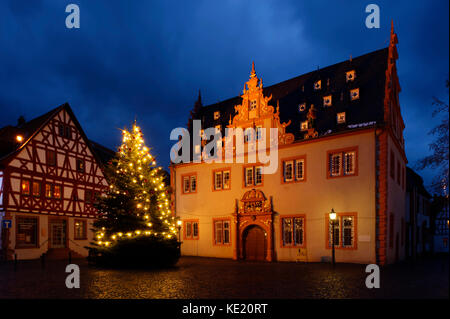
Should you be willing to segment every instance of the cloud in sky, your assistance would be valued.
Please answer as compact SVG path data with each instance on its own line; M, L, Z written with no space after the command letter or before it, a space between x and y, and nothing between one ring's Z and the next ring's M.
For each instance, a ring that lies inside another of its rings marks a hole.
M238 95L247 79L253 61L266 86L325 66L387 46L389 37L390 19L394 19L396 31L399 37L399 56L398 67L402 90L400 98L405 123L406 151L411 164L427 151L431 137L426 134L437 120L430 117L432 96L449 99L443 83L448 77L448 2L377 1L381 11L381 28L376 30L365 28L365 4L357 1L296 1L72 1L81 7L81 29L65 29L65 6L70 2L44 0L22 2L11 0L0 2L0 126L14 123L22 113L28 120L68 101L89 137L114 149L120 142L120 129L129 124L136 118L160 163L167 167L171 142L168 137L172 129L186 124L189 113L200 88L206 105Z

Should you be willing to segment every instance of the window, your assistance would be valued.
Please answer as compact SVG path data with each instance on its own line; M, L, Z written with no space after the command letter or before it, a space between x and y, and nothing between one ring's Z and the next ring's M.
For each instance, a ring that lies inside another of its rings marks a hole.
M230 170L228 169L223 169L219 170L213 171L213 182L214 190L225 190L230 189Z
M262 139L262 130L263 130L262 126L256 126L256 140L258 140Z
M47 150L46 155L46 159L47 165L54 166L56 165L56 153L55 151Z
M251 128L246 128L244 132L244 143L246 143L252 141L252 133L253 129Z
M30 195L30 181L28 180L22 180L21 189L22 195Z
M45 188L45 195L48 199L49 198L61 199L62 195L62 187L59 185L55 185L48 183L46 183Z
M341 113L337 113L337 123L340 124L341 124L346 122L346 113L344 112L339 112Z
M187 220L189 221L184 221L184 239L198 239L199 235L199 233L198 220Z
M85 203L88 204L93 203L93 191L91 190L86 189L85 192Z
M16 247L20 248L37 247L38 245L38 218L32 217L17 217L16 245Z
M355 70L351 70L351 71L346 72L346 82L354 81L354 80L356 76Z
M308 130L308 121L302 121L301 124L301 131L305 131Z
M69 139L71 139L71 127L67 125L66 127L65 125L65 137Z
M85 171L85 164L84 160L80 159L77 159L76 162L76 167L78 172L84 173Z
M41 195L41 183L37 181L33 181L33 186L32 193L33 191L33 196L38 197L42 196Z
M324 96L323 99L323 105L326 106L331 106L332 104L332 96L330 95L326 96Z
M87 239L87 224L86 220L75 220L75 224L74 239L77 240L83 240Z
M230 244L230 221L228 220L214 220L214 243L217 245L225 245Z
M304 226L305 224L305 220L304 216L294 216L292 217L285 217L281 218L282 230L282 247L297 246L304 246L305 240L305 230Z
M306 103L303 103L299 105L299 111L301 112L305 111L306 107Z
M393 151L391 149L390 156L390 173L391 179L392 177L395 181L395 156Z
M257 101L255 100L251 100L250 102L250 106L249 110L253 110L256 109L257 103Z
M187 175L183 175L182 178L182 186L183 194L195 193L197 189L197 178L196 174L189 174Z
M255 167L255 185L261 185L262 183L262 167L258 166L260 167Z
M350 97L352 101L355 100L359 99L359 88L354 89L350 90Z
M283 169L282 183L296 182L305 180L305 161L306 157L302 156L301 158L290 159L286 159L282 161Z
M56 199L61 199L61 186L59 185L54 185L53 197Z
M321 80L319 80L315 82L314 86L314 90L320 90L321 88Z
M220 111L216 111L215 113L214 111L214 120L216 120L220 118Z
M216 125L215 128L215 133L217 134L221 132L221 125Z
M356 240L355 242L356 234L356 214L342 213L338 213L335 221L330 220L327 213L328 231L328 248L331 248L332 244L333 234L333 225L334 227L334 241L335 247L340 248L356 248Z
M288 161L284 162L284 181L287 182L293 181L293 175L294 167L293 169L294 162L292 161Z
M357 175L357 147L342 150L332 151L327 152L328 156L328 178L333 177L348 176L352 176Z
M64 129L64 125L63 124L59 124L58 127L58 134L59 136L64 137L64 133L65 133Z
M250 166L244 168L244 182L246 187L251 186L257 186L262 185L263 181L262 170L262 166Z

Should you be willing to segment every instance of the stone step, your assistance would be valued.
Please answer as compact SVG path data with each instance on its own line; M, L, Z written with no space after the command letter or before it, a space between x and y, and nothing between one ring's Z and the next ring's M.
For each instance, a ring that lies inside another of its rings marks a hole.
M74 259L79 259L86 258L74 251L68 248L50 248L45 255L45 258L49 260L59 260L68 259L69 257L69 251L71 254L71 258Z

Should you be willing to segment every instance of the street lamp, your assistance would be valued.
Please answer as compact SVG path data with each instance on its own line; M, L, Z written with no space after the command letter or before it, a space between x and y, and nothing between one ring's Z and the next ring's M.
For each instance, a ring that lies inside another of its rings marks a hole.
M177 221L178 229L178 238L181 243L181 238L180 234L182 221L180 220Z
M332 227L332 262L333 268L335 265L335 229L336 213L335 214L333 207L330 213L329 212L329 217L331 221Z

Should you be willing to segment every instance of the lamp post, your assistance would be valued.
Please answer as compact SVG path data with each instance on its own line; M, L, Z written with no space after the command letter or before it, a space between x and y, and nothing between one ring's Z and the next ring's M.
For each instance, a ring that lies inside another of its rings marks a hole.
M181 243L181 238L180 234L182 221L180 220L177 221L178 229L178 238Z
M331 221L332 227L332 262L333 268L335 265L335 229L336 213L335 214L333 207L330 213L329 212L329 217Z

